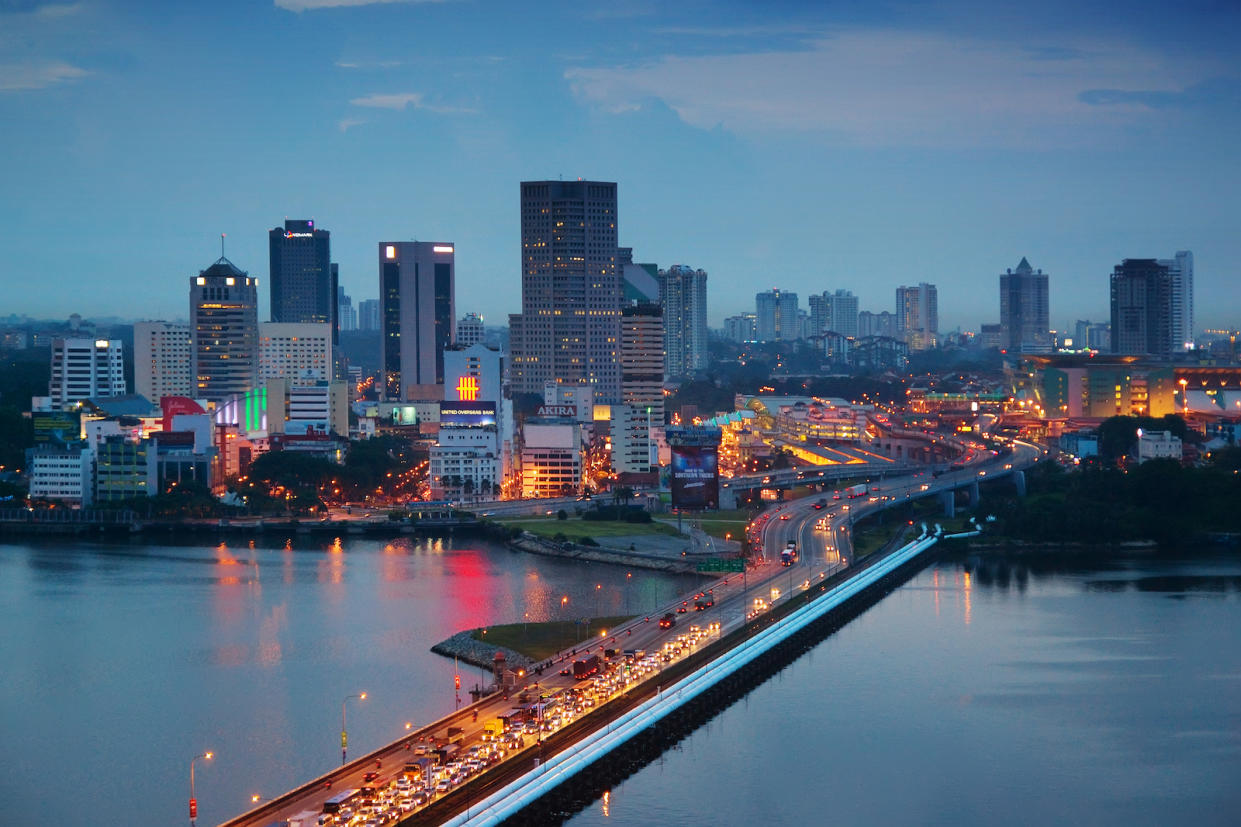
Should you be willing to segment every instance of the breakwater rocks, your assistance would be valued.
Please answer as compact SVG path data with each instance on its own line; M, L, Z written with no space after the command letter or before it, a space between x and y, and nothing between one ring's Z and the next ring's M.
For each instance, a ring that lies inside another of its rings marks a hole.
M492 669L496 652L504 652L508 669L529 668L534 662L527 656L506 647L494 645L473 639L474 629L460 632L430 647L432 652L446 657L455 658L467 663L487 669Z
M567 542L558 542L541 538L528 532L523 532L521 536L507 542L510 548L528 553L574 559L592 562L648 569L673 573L696 573L697 562L692 558L672 557L600 547L589 547Z

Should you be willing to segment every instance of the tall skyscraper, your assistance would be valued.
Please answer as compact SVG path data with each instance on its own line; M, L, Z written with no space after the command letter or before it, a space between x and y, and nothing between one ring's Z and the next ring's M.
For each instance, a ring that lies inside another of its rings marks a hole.
M190 325L158 321L134 323L134 369L135 391L157 405L164 396L181 396L193 398L195 394L192 367L192 337Z
M444 385L444 350L453 342L455 319L455 248L451 242L380 242L378 246L382 326L382 361L385 385L385 397L390 400L408 401L417 397L417 386Z
M195 398L218 400L234 394L243 394L256 386L258 369L257 279L251 278L226 258L222 257L190 280L190 321L192 337L192 367Z
M936 347L938 336L938 322L937 289L935 285L923 282L915 287L903 286L896 288L896 314L902 335L910 350L924 350Z
M775 289L756 294L756 340L761 341L794 340L800 337L800 326L797 294Z
M127 392L123 374L122 343L118 340L86 338L56 338L52 340L49 392L52 405L59 408L69 403L99 397L121 396Z
M315 228L313 220L285 220L283 228L274 228L269 231L271 321L282 323L329 323L337 331L337 273L330 260L330 232Z
M1011 269L999 276L1000 298L1001 347L1012 353L1044 353L1052 351L1052 344L1049 329L1049 290L1048 275L1034 270L1023 256L1015 271Z
M707 271L682 265L675 265L659 272L660 302L663 308L663 320L665 335L665 372L669 377L682 378L706 369L708 362L707 315Z
M1193 254L1189 251L1177 251L1172 259L1159 260L1159 263L1168 267L1172 282L1171 332L1173 352L1182 352L1192 349L1194 338L1194 317Z
M820 295L809 296L810 314L810 335L821 335L828 332L834 332L849 338L856 338L858 334L858 299L849 290L839 289L834 292L826 292Z
M513 393L541 393L547 382L592 384L601 402L620 402L620 313L623 293L621 271L618 266L617 185L606 181L530 181L521 183L522 312L510 316L511 376Z
M357 311L353 306L352 299L337 282L336 293L337 297L337 331L353 331L358 328L357 319ZM332 263L333 280L337 281L337 264Z
M1169 266L1153 259L1126 259L1115 267L1110 279L1112 353L1132 355L1145 355L1167 358L1173 350L1172 327L1173 281Z

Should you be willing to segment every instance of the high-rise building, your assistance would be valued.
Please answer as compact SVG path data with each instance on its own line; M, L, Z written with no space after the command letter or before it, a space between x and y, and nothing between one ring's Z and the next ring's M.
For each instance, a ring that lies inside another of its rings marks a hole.
M1194 335L1194 317L1193 254L1189 251L1177 251L1172 259L1158 261L1168 267L1172 282L1171 332L1173 352L1183 352L1193 349Z
M664 342L666 355L665 372L669 377L684 378L706 369L708 365L707 308L707 271L682 265L675 265L659 272L660 302L663 308Z
M262 383L283 378L288 380L291 386L308 386L333 382L332 331L328 323L283 323L269 322L259 324L259 378Z
M510 316L511 377L513 393L540 393L547 382L591 383L602 401L617 402L620 398L620 312L623 296L621 270L618 266L617 186L614 182L580 181L529 181L521 183L522 313Z
M660 274L658 266L653 263L634 263L630 261L624 261L622 268L623 304L640 303L656 303L660 301ZM622 252L631 248L621 248Z
M380 331L380 321L381 317L380 308L380 303L378 299L360 300L357 307L358 317L358 329L362 331Z
M848 290L839 289L834 292L825 292L820 295L809 296L810 314L810 335L819 335L829 332L837 333L849 338L856 338L858 334L858 299Z
M378 246L382 319L382 360L386 399L407 401L417 397L416 387L444 384L443 352L453 342L455 318L455 248L451 242L380 242Z
M661 427L664 422L663 384L665 359L665 333L663 312L658 304L639 304L622 309L621 349L622 397L623 404L650 411L652 427Z
M313 220L285 220L283 228L273 228L269 233L270 275L270 312L272 321L282 323L327 323L333 326L335 344L337 325L337 272L330 260L330 232L315 228Z
M799 338L800 332L798 297L797 293L783 292L778 289L756 294L756 340L761 341L794 340Z
M498 350L477 343L468 347L451 348L445 351L445 400L440 407L440 423L436 445L431 447L429 458L429 479L433 499L494 499L500 496L502 484L512 465L512 402L503 398L503 356Z
M100 397L121 396L127 392L123 372L122 343L118 340L86 338L56 338L52 340L49 390L51 404L58 409L69 403Z
M1000 300L1001 347L1013 353L1046 353L1051 351L1052 345L1049 329L1049 292L1048 275L1039 270L1035 271L1023 255L1015 271L1010 269L999 276Z
M1110 352L1111 348L1110 337L1110 325L1105 322L1093 322L1089 320L1077 320L1074 329L1074 347L1078 349L1090 349Z
M935 285L923 282L916 286L903 286L896 288L896 315L901 334L911 350L924 350L936 347L938 336L938 322L937 289Z
M1112 353L1132 355L1145 355L1166 358L1173 352L1172 326L1173 281L1169 266L1153 259L1126 259L1115 267L1110 279Z
M455 340L455 346L465 348L482 342L485 337L484 320L482 316L474 313L469 313L457 321Z
M738 315L725 318L724 323L724 336L730 341L741 344L752 342L756 340L756 313L744 313Z
M157 405L164 396L194 397L195 390L191 365L192 337L190 325L157 321L134 323L134 379L135 391Z
M191 363L195 398L218 400L236 394L243 394L257 386L258 368L257 281L227 259L222 257L190 280L190 322L192 338Z
M887 311L876 313L869 311L861 311L858 315L858 338L871 337L877 337L900 338L899 321L895 315Z
M352 298L344 292L344 288L338 285L338 265L334 262L331 266L333 274L333 281L337 283L336 293L337 297L337 331L353 331L358 328L357 315L357 310L353 307Z
M653 457L657 443L652 437L653 418L648 408L628 404L611 406L611 455L612 471L617 474L649 474L657 461L657 457Z

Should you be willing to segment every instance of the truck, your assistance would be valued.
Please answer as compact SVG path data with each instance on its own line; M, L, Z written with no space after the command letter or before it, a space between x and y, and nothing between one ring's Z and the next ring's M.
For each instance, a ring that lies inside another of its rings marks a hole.
M858 484L845 489L845 494L847 498L851 499L865 496L868 492L868 486L865 484Z
M714 600L713 593L709 591L700 594L695 598L694 605L695 611L703 611L714 606Z
M786 547L781 551L780 558L781 565L786 567L791 566L797 561L798 553L795 542L790 541Z
M500 718L494 718L485 722L482 735L482 741L490 741L499 740L503 735L506 729L505 722Z
M580 680L597 673L599 669L599 659L598 655L592 655L584 659L575 660L573 664L573 676L575 680Z

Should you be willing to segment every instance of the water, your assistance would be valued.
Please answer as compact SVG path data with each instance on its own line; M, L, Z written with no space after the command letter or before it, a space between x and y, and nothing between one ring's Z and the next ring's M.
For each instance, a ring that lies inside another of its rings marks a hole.
M364 689L369 699L348 702L350 753L356 756L400 736L407 721L426 722L454 709L453 662L429 652L430 645L468 627L561 617L560 598L569 596L569 617L643 613L694 587L697 577L660 575L635 568L628 584L625 569L530 556L474 540L347 540L343 545L278 547L118 544L73 541L0 544L0 815L0 824L133 825L186 824L190 758L211 749L217 758L196 764L199 825L215 824L248 809L251 795L273 796L338 765L341 700ZM479 669L461 664L463 690L485 680Z
M1236 553L1171 559L1146 554L1050 558L1031 569L1015 558L981 566L966 559L943 562L925 571L643 769L572 818L571 825L725 824L1236 824L1241 805L1241 559Z

